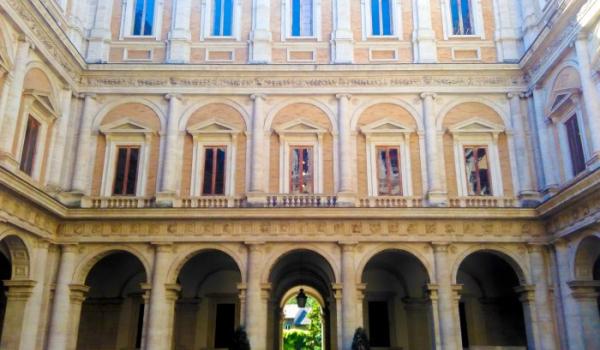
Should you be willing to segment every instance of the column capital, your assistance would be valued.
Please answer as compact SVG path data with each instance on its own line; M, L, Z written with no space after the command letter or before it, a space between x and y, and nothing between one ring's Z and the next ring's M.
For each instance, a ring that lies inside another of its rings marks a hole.
M33 289L37 282L32 280L4 280L3 282L4 286L8 288L6 295L8 299L17 300L27 300L32 293Z
M69 284L70 295L70 299L73 301L78 302L83 302L85 299L90 289L90 287L86 285L80 284Z
M30 49L35 50L36 46L32 40L33 39L31 39L25 35L21 35L18 39L19 40L19 44L26 45Z
M181 286L179 284L175 283L176 284L165 284L166 295L166 299L171 302L177 300L178 297L181 290Z
M448 242L431 242L431 245L435 254L436 253L448 252L448 251L450 247L450 243Z
M596 300L599 294L598 289L600 286L600 281L596 280L574 280L567 282L567 284L571 290L571 294L575 299L582 300L587 299Z
M341 93L335 95L336 99L340 100L345 99L349 101L352 97L352 95L351 94Z
M169 94L165 94L164 97L167 101L176 100L180 100L180 102L183 98L184 97L180 94L167 93Z
M155 249L157 253L169 253L173 251L173 243L171 242L150 242L150 243Z
M254 101L259 100L263 100L263 101L267 99L267 95L265 94L252 94L251 96L250 94L250 99Z
M262 251L263 247L264 247L265 243L264 241L249 241L244 243L247 247L249 252L257 252Z
M358 244L358 242L356 241L339 241L338 244L339 245L341 246L343 252L353 252Z
M73 96L76 98L81 99L87 99L85 100L89 99L87 98L94 99L98 96L97 95L96 93L88 92L76 93L78 92L73 92Z
M420 98L424 100L431 99L433 99L432 100L437 98L437 94L433 92L424 92L420 94Z
M535 300L535 285L520 285L513 288L513 290L518 294L520 302L527 303L534 302Z
M519 99L524 97L523 96L524 92L508 92L506 95L507 99L511 100L517 98Z
M36 240L33 245L35 248L48 249L50 245L50 242L46 240L42 239L38 240Z
M539 253L543 252L544 249L548 247L548 245L544 243L529 242L526 246L529 253Z

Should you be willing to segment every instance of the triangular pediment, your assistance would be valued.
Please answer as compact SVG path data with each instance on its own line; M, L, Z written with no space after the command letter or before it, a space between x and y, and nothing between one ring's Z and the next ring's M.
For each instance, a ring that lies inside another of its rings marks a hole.
M237 128L220 120L213 119L201 122L191 126L186 130L191 134L228 134L237 133L241 131Z
M550 95L545 111L546 115L551 116L559 111L563 108L572 104L573 102L572 98L579 93L579 89L565 89L567 90L555 91Z
M105 134L124 133L153 133L153 130L137 122L133 121L129 119L119 120L115 122L110 123L101 127L100 131Z
M49 113L51 116L56 117L60 114L56 104L51 96L46 93L44 93L34 90L29 89L29 90L24 91L24 95L27 95L33 98L35 102Z
M499 133L504 131L505 129L503 126L480 118L474 118L458 123L449 128L449 131L453 133Z
M390 119L387 118L371 123L360 128L361 132L365 134L380 133L406 133L413 132L414 129Z
M290 122L286 123L275 128L275 131L280 134L289 133L311 134L312 133L323 133L327 131L327 130L320 126L315 124L310 121L304 119L300 119Z

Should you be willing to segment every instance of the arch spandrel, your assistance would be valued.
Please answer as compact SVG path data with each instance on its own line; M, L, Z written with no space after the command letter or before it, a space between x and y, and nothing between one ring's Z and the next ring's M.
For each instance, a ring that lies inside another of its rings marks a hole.
M458 272L463 262L471 255L475 253L490 253L497 256L510 265L517 277L521 285L531 284L532 282L525 256L516 253L509 248L496 246L486 247L488 246L475 245L466 249L454 256L451 273L451 282L457 284Z
M427 256L413 246L398 244L381 244L368 249L362 254L360 259L356 259L357 264L355 277L356 281L362 281L365 269L368 263L376 256L382 253L391 252L404 253L416 259L425 270L428 278L431 282L435 281L435 270L430 258L429 260Z
M245 254L240 253L242 247L236 248L222 245L206 245L208 246L196 247L190 247L180 252L173 258L167 274L167 283L172 284L177 284L177 279L181 271L186 264L188 262L195 257L205 252L212 251L217 251L232 259L235 263L241 276L241 283L246 283L246 263L245 265L246 258Z
M411 125L414 124L416 130L420 131L424 129L423 123L421 115L415 107L401 99L384 98L386 99L381 99L369 100L355 109L351 118L350 125L351 130L356 131L362 119L364 119L365 113L372 109L387 105L393 107L397 110L391 112L392 116L399 114L403 117L409 118L412 120L407 124ZM381 115L381 119L390 117L390 115ZM401 121L405 122L407 121L403 120Z
M261 282L265 284L271 282L272 272L279 262L287 256L296 252L303 251L307 251L317 255L327 263L335 280L331 283L341 283L341 278L340 267L336 262L340 260L340 256L334 256L330 250L324 249L322 245L310 244L300 244L296 245L288 245L271 251L270 254L265 256L263 260L263 267L261 278Z
M151 278L152 274L151 264L152 258L148 256L140 250L131 246L119 246L117 247L101 247L88 252L80 256L79 262L76 265L72 279L72 283L75 284L84 285L87 278L90 272L96 264L104 258L114 253L124 252L132 255L137 258L143 267L148 281Z
M178 129L181 131L185 131L188 126L195 124L191 119L199 113L201 113L207 108L222 106L236 112L243 122L244 128L240 128L243 130L250 130L252 124L250 115L246 107L234 100L222 98L214 98L197 102L192 104L183 111L178 122ZM218 120L222 117L217 114L215 114L209 117Z
M334 134L338 130L337 117L334 111L325 103L316 99L306 98L294 98L285 100L278 103L269 110L266 116L264 130L267 131L273 129L277 123L276 119L281 119L280 123L284 123L287 121L280 117L283 111L285 113L288 109L293 111L296 105L304 105L312 108L320 114L322 114L317 122L328 129ZM297 113L296 117L307 118L308 116ZM328 121L328 125L324 124L322 119L323 117Z
M480 117L494 123L502 125L510 130L511 122L510 115L506 107L500 105L494 101L484 97L466 97L453 99L442 107L437 114L436 121L436 127L438 131L444 131L444 127L447 127L457 122L449 119L448 116L455 113L460 116L456 118L463 118L458 122L475 117ZM459 109L465 107L464 112Z

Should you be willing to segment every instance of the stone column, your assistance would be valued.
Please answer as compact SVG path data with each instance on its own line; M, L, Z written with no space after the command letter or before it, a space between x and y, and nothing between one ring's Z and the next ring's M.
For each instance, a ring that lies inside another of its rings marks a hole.
M462 345L460 335L459 323L456 316L458 314L457 293L457 288L453 287L450 266L448 259L448 249L449 245L446 243L434 243L433 246L435 265L436 278L438 286L438 306L439 328L441 344L441 348L445 350L455 350L462 349Z
M263 297L263 290L261 282L261 274L263 270L263 243L254 242L247 243L248 247L247 275L246 306L246 311L244 324L246 328L252 349L257 350L266 350L267 346L267 306L266 301Z
M430 0L412 2L416 8L415 20L416 20L413 33L413 43L414 59L415 63L433 63L437 62L437 51L435 33L433 30L431 15L431 0Z
M76 147L75 164L72 182L72 191L82 195L88 193L90 189L90 175L92 164L90 164L92 136L93 108L95 104L94 100L95 96L94 94L84 94L84 102Z
M23 349L24 338L30 336L24 333L24 314L27 303L30 298L32 291L36 284L36 281L26 280L8 280L3 281L4 285L9 290L5 293L7 298L4 319L4 323L0 343L0 349Z
M519 187L519 198L523 201L535 200L536 194L533 188L531 162L527 145L527 140L525 116L523 115L521 105L521 95L518 93L508 93L507 98L509 99L512 123L512 128L514 133L515 149L515 155L511 155L515 157L518 170Z
M4 72L0 71L1 72L0 76L4 77L2 88L0 91L0 126L3 125L3 121L6 107L8 102L8 98L11 88L13 77L9 72L4 71Z
M245 322L246 310L246 295L247 287L246 283L239 283L237 284L239 303L239 319L240 325L244 323Z
M356 319L357 299L357 288L355 275L356 271L355 266L355 249L356 243L341 243L342 249L342 284L343 288L342 293L342 349L349 349L350 347L355 330L359 325Z
M22 93L27 66L32 45L29 41L25 40L19 42L14 62L12 77L12 81L9 85L7 100L4 112L0 133L0 162L12 169L16 169L18 164L13 153L13 145L15 141L17 125L18 121L21 102Z
M88 46L86 59L88 63L104 63L108 62L109 58L110 42L112 37L111 28L114 1L98 1L93 25L88 38Z
M544 109L545 97L542 89L536 86L533 90L533 99L535 110L536 123L542 157L542 161L544 177L544 184L543 189L548 192L552 192L556 191L558 184L556 177L556 172L558 168L556 161L556 157L548 157L543 155L548 154L554 154L559 151L555 146L553 138L554 136L551 129L551 122L545 117Z
M49 161L47 173L47 186L50 191L62 191L63 175L63 167L66 150L66 142L68 130L70 122L71 110L72 94L72 90L63 90L61 114L57 123L54 124L52 141L51 160Z
M442 349L441 345L440 332L439 326L440 322L438 311L439 306L438 299L438 284L427 284L425 288L428 296L431 303L430 308L431 308L430 321L430 328L429 333L433 343L432 348L436 350L440 350Z
M334 24L334 30L332 34L332 63L337 64L349 64L353 63L354 52L353 39L353 34L351 24L351 11L350 13L351 4L351 0L336 0L334 7L335 14L333 17L335 21Z
M356 194L354 189L353 182L356 176L356 167L355 158L356 149L352 140L352 131L350 125L349 101L352 95L346 94L340 94L335 96L338 100L338 117L339 137L338 152L340 181L338 195L338 204L350 206L355 204Z
M585 344L584 350L600 349L600 317L597 304L600 286L600 281L596 280L585 280L583 281L572 281L568 282L568 286L570 287L572 296L578 305L579 309L579 317L583 330L583 340Z
M552 302L548 292L548 282L546 264L544 258L542 245L530 245L528 250L529 254L530 265L532 280L534 284L534 297L535 307L537 314L537 326L540 336L539 348L546 350L554 350L558 348L551 306Z
M425 127L425 145L426 153L427 175L427 198L430 204L434 206L443 206L447 205L447 196L444 190L441 173L442 169L439 161L440 157L438 153L438 136L436 124L436 118L433 107L433 102L436 97L435 93L422 93L420 96L423 101L423 115Z
M542 347L541 338L548 335L541 334L538 326L537 311L535 297L535 286L531 285L524 285L513 288L519 296L519 300L521 301L522 305L525 327L526 331L527 345L527 349L546 349Z
M587 163L594 169L600 167L600 137L597 136L600 135L600 94L597 89L594 81L592 77L594 71L590 66L590 62L587 38L583 37L576 40L575 45L583 95L583 99L589 130L589 134L592 138L589 138L591 150L591 156ZM584 127L580 126L583 132ZM582 135L587 135L584 131Z
M146 334L146 350L157 350L168 349L171 343L171 337L172 332L169 328L172 323L173 309L173 303L169 302L166 280L168 271L172 257L172 246L169 244L156 243L155 246L154 260L152 272L152 286L150 298L147 333Z
M173 8L173 21L171 30L168 37L168 63L190 63L191 43L192 36L190 29L190 21L192 9L191 4L191 0L174 0L172 4Z
M265 120L265 114L264 107L266 96L261 94L251 95L251 98L254 102L252 120L251 170L250 181L250 192L248 195L248 200L250 204L255 203L259 204L265 201L264 195L266 191L265 186L265 180L264 176L269 176L265 172L264 156L265 148L264 140L265 136L264 126Z
M521 3L523 16L522 23L522 28L523 40L526 51L534 41L537 35L537 30L538 18L536 12L536 7L533 1L522 1Z
M167 123L166 141L164 148L164 164L161 170L161 191L157 197L157 202L162 206L172 206L175 199L179 191L179 184L181 176L181 162L183 150L180 143L180 135L178 127L181 107L181 96L172 94L169 94L164 97L169 101L169 109Z
M60 260L57 279L53 298L49 325L48 340L48 349L66 349L70 336L69 318L71 313L70 290L69 286L74 272L78 251L77 245L63 245Z
M498 23L496 23L495 37L497 48L498 60L502 62L516 62L520 59L522 50L520 42L521 38L521 29L519 28L517 11L519 4L514 0L504 0L496 2L498 6L497 13Z
M571 289L567 283L572 279L571 274L572 268L570 262L569 248L567 242L563 241L559 241L554 244L558 274L560 294L562 303L562 308L564 323L566 329L567 345L568 349L585 349L584 345L583 336L582 324L577 303L571 294Z
M272 49L271 50L272 36L270 28L270 0L253 0L252 26L252 30L250 34L250 56L249 63L258 63L262 64L267 63L271 63Z
M67 315L68 319L67 321L68 327L66 333L66 348L55 348L58 349L75 350L77 347L78 333L82 310L82 305L85 300L90 288L88 286L77 284L69 284L69 296L70 307L69 305L70 315ZM49 346L48 349L52 349Z

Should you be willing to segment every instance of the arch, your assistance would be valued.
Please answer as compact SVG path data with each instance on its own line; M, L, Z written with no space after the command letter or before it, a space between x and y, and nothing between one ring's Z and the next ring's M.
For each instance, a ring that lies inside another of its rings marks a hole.
M332 283L341 283L341 279L339 271L339 267L336 263L336 259L325 250L315 245L309 244L305 245L301 244L287 247L277 254L272 254L265 263L265 268L263 271L261 278L261 282L268 283L271 277L273 270L278 264L281 261L287 256L295 252L302 251L309 251L319 256L327 262L329 267L333 274L334 280Z
M197 102L185 109L180 118L178 125L178 130L185 131L188 121L195 112L209 105L214 104L222 104L230 107L234 109L239 113L243 120L247 131L251 129L251 119L250 115L242 105L236 101L228 98L212 98L198 102Z
M168 284L175 284L182 269L186 264L189 261L193 258L207 251L217 251L226 255L234 261L240 273L241 279L241 283L246 283L246 272L245 265L242 261L241 257L232 249L225 247L216 245L214 246L208 246L199 248L197 247L193 247L188 249L184 252L173 259L173 262L169 268L166 280Z
M31 250L27 243L25 238L24 238L13 230L9 229L0 234L0 242L3 242L7 245L10 256L11 268L11 280L23 280L30 279L31 256L30 253Z
M404 253L409 255L417 259L423 267L427 274L430 281L434 284L435 279L435 275L434 268L424 255L401 245L380 244L374 247L364 254L357 267L355 277L357 281L361 281L366 267L369 262L376 256L382 253L389 252L395 252Z
M417 131L421 131L424 130L422 116L412 105L401 99L388 98L380 98L373 100L369 100L364 103L357 108L352 115L350 122L350 130L356 130L359 121L363 113L368 109L374 106L381 104L392 104L402 108L406 110L409 114L414 119L417 126Z
M494 101L484 97L472 96L467 97L463 97L455 99L448 103L441 109L436 118L436 129L439 131L443 131L443 123L445 118L451 110L458 106L462 104L469 103L479 103L494 110L496 113L502 120L507 130L512 128L512 125L509 112L506 109L495 102Z
M553 91L561 74L566 69L570 68L573 69L578 73L579 66L577 61L573 59L569 59L560 63L553 71L554 73L547 78L546 82L549 87L549 91Z
M595 261L600 257L600 233L595 233L584 237L577 243L574 250L572 268L572 274L576 280L593 280L593 269Z
M336 116L333 110L325 103L317 99L306 97L296 97L287 99L277 104L269 110L263 128L264 131L270 131L273 121L280 111L289 106L295 104L306 104L311 105L321 110L327 117L332 128L331 133L336 134L338 129L338 125Z
M318 290L310 286L306 285L300 285L288 289L286 292L284 292L279 303L279 307L283 307L286 301L288 300L296 294L301 287L307 295L312 297L318 301L321 307L325 307L327 305L325 300L321 294Z
M74 284L85 284L86 279L93 267L102 259L114 253L123 252L130 253L139 260L143 267L148 280L152 276L150 263L139 250L130 246L120 246L118 247L104 247L89 253L82 258L75 268L72 280Z
M456 257L451 271L451 279L453 283L457 283L458 272L462 264L466 258L475 253L490 253L496 255L507 263L515 273L521 285L529 284L531 280L528 274L526 273L527 269L515 254L507 249L500 247L487 247L475 246L466 250Z
M166 115L158 104L146 98L140 97L126 97L114 100L102 106L96 114L93 119L92 126L92 130L97 131L101 125L102 121L106 115L119 106L131 103L135 103L143 105L151 109L156 115L160 122L160 128L159 132L163 133L166 129L167 122L166 121Z

